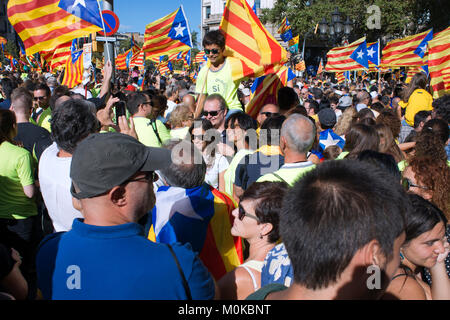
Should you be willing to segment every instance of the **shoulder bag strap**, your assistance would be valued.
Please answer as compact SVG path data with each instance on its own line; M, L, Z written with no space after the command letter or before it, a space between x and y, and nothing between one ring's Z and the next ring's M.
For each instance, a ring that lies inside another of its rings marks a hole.
M191 292L184 274L175 253L170 245L171 244L166 244L170 251L174 259L182 279L182 283L185 290L187 296L187 300L192 300Z
M156 135L158 140L161 145L163 144L158 132L157 128L156 121L152 119L151 121L151 125L153 130Z

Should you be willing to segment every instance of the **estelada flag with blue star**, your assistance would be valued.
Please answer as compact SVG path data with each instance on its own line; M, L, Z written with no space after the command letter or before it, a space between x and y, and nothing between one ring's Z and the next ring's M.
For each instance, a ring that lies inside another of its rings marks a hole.
M368 57L367 44L365 39L353 52L350 56L350 58L357 62L359 64L366 68L370 68L369 67Z
M151 214L151 222L147 221L148 239L158 243L172 243L179 242L183 244L189 243L216 280L220 279L224 275L238 266L243 262L242 238L232 236L230 231L233 225L234 218L232 212L236 207L231 198L205 183L203 185L189 189L165 186L159 187L156 193L156 203Z
M102 29L102 22L99 8L97 0L9 0L8 5L7 14L10 22L23 42L26 51L26 55L29 56L37 52L47 50L52 50L60 44L68 42L75 38L86 36Z
M151 23L146 26L143 49L148 58L175 53L182 51L186 51L192 49L192 41L188 21L184 13L183 6L180 6L177 10L166 16Z

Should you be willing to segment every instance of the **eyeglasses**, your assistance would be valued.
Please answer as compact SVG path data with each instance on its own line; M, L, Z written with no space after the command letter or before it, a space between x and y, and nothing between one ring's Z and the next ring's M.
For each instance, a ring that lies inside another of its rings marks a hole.
M242 206L240 205L238 206L239 212L238 218L242 221L245 216L246 216L250 218L255 219L259 224L260 220L257 216L246 213Z
M130 182L141 182L139 181L153 182L157 181L159 178L157 174L153 171L148 171L150 172L146 172L144 177L140 177L140 178L126 180L123 184L126 184Z
M208 114L212 117L214 117L218 115L221 110L216 110L218 111L204 111L202 112L202 116L206 116L204 117L208 116Z
M208 55L211 53L215 55L219 53L221 51L217 49L204 49L205 54Z
M203 140L203 135L193 135L192 138L192 140Z
M39 96L41 97L34 97L32 98L36 101L39 100L43 100L47 97L43 96Z
M261 112L261 114L266 116L268 117L275 116L279 115L279 113L265 112Z
M423 189L428 190L429 188L427 187L414 184L408 179L406 178L402 178L402 184L403 188L407 191L412 187L422 188Z

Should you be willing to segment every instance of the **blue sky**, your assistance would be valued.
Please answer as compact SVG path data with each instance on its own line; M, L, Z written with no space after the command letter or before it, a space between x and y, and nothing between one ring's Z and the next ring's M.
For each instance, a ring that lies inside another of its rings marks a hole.
M144 33L146 25L176 10L182 4L191 30L200 31L201 17L201 0L114 0L114 11L119 18L120 24L119 32L137 32Z

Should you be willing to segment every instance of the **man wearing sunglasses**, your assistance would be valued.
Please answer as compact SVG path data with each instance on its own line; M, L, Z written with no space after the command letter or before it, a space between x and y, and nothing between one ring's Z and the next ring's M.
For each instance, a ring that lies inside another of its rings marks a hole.
M167 245L149 241L144 235L144 228L137 222L152 209L155 203L153 183L158 177L153 171L163 169L171 164L171 152L166 149L147 147L130 136L118 133L100 133L90 135L78 145L73 155L70 174L72 181L71 192L74 204L82 209L83 219L75 219L71 230L65 233L53 234L42 241L37 257L38 286L45 299L120 300L174 300L191 298L205 300L213 298L215 293L214 282L210 274L189 246L177 244Z
M240 82L238 81L234 82L232 79L231 66L224 54L225 46L225 38L221 30L215 30L207 33L203 40L203 47L208 60L207 64L199 70L196 86L196 91L199 95L199 97L195 115L197 117L201 114L205 100L207 95L215 94L220 94L225 100L229 110L228 115L229 115L235 112L242 112L242 107L238 97L237 92Z
M45 84L41 83L36 86L34 90L33 105L34 110L31 117L34 123L46 129L50 132L51 131L50 126L51 113L52 111L49 105L50 98L51 94L51 89Z

